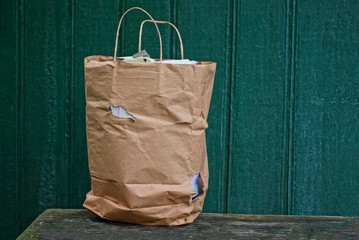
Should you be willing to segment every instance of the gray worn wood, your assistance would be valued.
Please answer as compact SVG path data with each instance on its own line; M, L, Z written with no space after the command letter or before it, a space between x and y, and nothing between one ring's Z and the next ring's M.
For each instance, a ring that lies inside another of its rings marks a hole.
M93 239L97 240L102 239L207 239L306 239L359 239L359 217L334 217L318 216L314 217L304 216L256 215L222 214L203 214L192 224L186 226L174 227L153 227L121 223L107 221L99 218L86 210L60 209L49 209L42 213L18 238L27 240L36 239L85 239L89 240Z

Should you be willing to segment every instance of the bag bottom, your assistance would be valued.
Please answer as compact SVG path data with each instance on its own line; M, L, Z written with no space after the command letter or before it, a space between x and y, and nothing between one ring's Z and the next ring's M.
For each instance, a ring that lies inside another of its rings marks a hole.
M187 204L182 203L160 206L155 206L151 207L130 209L130 208L120 205L106 198L94 195L91 190L86 196L86 200L82 206L94 213L101 218L113 221L123 222L137 224L152 226L176 226L189 224L193 222L198 216L201 213L205 194L201 194L197 199Z

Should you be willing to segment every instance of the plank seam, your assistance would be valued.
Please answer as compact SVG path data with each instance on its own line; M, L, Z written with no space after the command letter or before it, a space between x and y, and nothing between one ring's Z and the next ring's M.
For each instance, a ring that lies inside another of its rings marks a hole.
M227 185L226 191L225 212L229 213L231 212L229 208L230 204L230 194L231 182L232 176L231 171L233 168L231 154L231 141L233 137L231 129L232 128L231 124L232 106L233 99L232 89L235 89L234 84L235 84L236 60L236 52L237 54L236 47L236 32L237 34L236 21L240 26L239 21L238 14L236 14L236 9L239 13L240 11L241 0L237 5L237 1L230 1L229 7L231 8L230 14L228 19L227 17L228 25L228 30L231 29L231 33L229 31L227 35L233 34L230 36L228 36L229 41L228 41L230 52L229 65L228 70L229 68L229 89L230 95L228 98L228 106L229 104L227 119L228 132L227 143L227 157L226 172L227 176L226 187Z
M24 109L24 58L24 51L23 51L25 43L24 39L25 31L25 23L24 19L25 13L25 4L24 0L17 0L17 23L16 21L17 28L17 49L16 74L16 78L18 82L17 97L16 96L17 102L18 113L17 118L17 137L18 135L17 144L17 158L18 190L18 211L17 215L18 215L20 231L24 230L24 214L22 210L25 205L23 201L23 192L24 170L23 166L24 158Z
M75 149L74 144L73 138L74 120L74 113L76 112L74 107L75 105L74 99L75 99L74 83L76 78L76 48L76 26L75 22L76 18L76 10L75 1L71 0L71 10L70 14L71 24L71 35L70 44L71 48L70 67L70 76L68 90L68 94L67 94L70 111L71 112L67 112L67 120L69 121L67 124L68 130L67 128L68 134L68 156L69 166L68 182L69 186L68 186L70 198L69 196L67 203L68 207L72 207L72 201L74 197L73 190L74 188L73 183L74 185L73 177L74 173L73 169L74 159L74 154L73 150Z
M288 161L287 164L288 168L287 187L287 209L286 211L288 215L294 214L293 206L294 207L293 191L295 174L295 168L294 170L295 162L294 156L295 132L295 115L296 97L295 93L296 83L296 70L297 40L297 31L296 33L297 25L297 0L291 0L290 11L290 19L289 32L290 48L288 49L290 52L290 63L288 64L289 78L289 94L288 98L289 104L288 134L287 147L287 157Z

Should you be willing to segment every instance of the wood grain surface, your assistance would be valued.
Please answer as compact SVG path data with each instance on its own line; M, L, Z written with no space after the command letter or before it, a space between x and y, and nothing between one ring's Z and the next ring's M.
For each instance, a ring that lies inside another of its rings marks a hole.
M30 226L30 227L17 238L18 240L47 239L52 240L69 239L85 239L89 240L108 239L121 239L125 240L150 239L227 239L293 239L345 239L347 240L359 238L359 218L339 217L315 217L268 215L250 215L228 214L201 214L197 220L192 224L184 226L170 227L154 227L112 222L100 219L95 216L86 210L72 210L50 209L41 214Z

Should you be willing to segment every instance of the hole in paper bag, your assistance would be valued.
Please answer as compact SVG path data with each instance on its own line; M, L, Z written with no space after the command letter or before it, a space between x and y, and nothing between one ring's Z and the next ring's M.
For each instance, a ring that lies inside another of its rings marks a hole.
M128 112L124 107L120 106L113 105L111 104L108 108L109 111L115 116L120 117L118 118L129 119L133 119L131 120L136 121L136 117Z
M194 200L201 194L202 194L204 190L204 183L201 177L200 173L196 173L192 179L191 182L192 188L194 189L195 193L195 194L191 196L191 199Z

